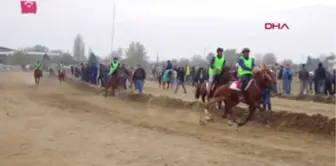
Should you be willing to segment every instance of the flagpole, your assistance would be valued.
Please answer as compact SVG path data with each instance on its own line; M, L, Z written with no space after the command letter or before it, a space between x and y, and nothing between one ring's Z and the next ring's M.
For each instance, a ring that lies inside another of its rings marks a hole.
M111 43L110 60L112 63L112 55L114 43L114 34L115 20L115 3L113 6L113 17L112 28Z

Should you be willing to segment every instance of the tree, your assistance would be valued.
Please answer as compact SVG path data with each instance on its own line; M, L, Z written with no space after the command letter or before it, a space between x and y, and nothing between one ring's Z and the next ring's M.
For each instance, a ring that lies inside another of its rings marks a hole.
M263 55L260 53L256 53L254 57L255 61L255 64L258 65L262 65L263 63Z
M273 54L275 53L266 53L263 57L263 64L272 65L276 64L277 63L277 59L275 55Z
M22 50L25 52L48 52L49 50L46 46L39 44L36 45L32 47L27 47Z
M209 52L206 57L206 60L209 64L210 62L215 55L213 52Z
M283 60L282 64L285 65L289 64L290 65L294 64L293 63L292 60L288 59L284 59L286 60Z
M237 60L237 59L239 56L239 55L236 51L236 49L227 49L225 50L224 50L223 54L224 54L226 62L226 64L230 66L234 66L236 64Z
M191 57L191 61L190 61L192 66L202 67L206 67L208 64L209 63L205 60L204 59L201 55L195 55Z
M90 50L88 62L90 65L98 65L99 63L99 62L96 55L91 51Z
M11 65L23 65L27 64L28 60L28 57L21 51L17 51L15 52L14 53L14 54L8 57L8 63Z
M146 50L144 46L139 42L131 42L129 45L129 46L126 51L126 54L125 61L128 65L135 66L138 64L145 66L148 62L148 58Z
M189 65L189 59L185 58L181 58L179 62L178 61L178 66L182 66Z
M73 59L73 55L72 57L71 54L67 52L63 52L61 55L61 61L66 65L74 64L75 62L74 57Z
M80 34L77 34L74 41L73 55L75 60L78 61L84 61L88 59L85 56L85 47L84 42Z

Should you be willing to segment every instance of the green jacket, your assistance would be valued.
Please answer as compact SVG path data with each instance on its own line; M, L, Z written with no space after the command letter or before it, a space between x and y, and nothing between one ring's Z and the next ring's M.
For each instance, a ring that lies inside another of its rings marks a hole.
M35 67L37 69L39 69L41 67L41 63L40 62L36 62Z
M119 62L114 62L116 63L112 62L110 67L109 74L107 75L112 75L116 69L118 69L120 66Z
M223 67L225 62L225 58L223 54L221 58L220 58L217 56L214 57L213 62L213 67L215 68L211 68L211 65L209 68L209 75L216 75L220 74L220 72L216 72L216 69L220 71L221 71Z

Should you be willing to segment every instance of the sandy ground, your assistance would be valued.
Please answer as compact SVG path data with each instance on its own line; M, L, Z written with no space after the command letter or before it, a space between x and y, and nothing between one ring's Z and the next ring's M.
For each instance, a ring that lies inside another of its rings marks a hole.
M106 99L99 95L81 91L73 88L66 84L60 85L55 78L44 78L39 87L34 87L31 73L0 73L0 166L109 166L114 165L155 166L184 165L203 166L207 165L256 166L285 166L289 165L298 166L335 166L335 142L334 137L325 137L297 132L279 132L256 126L248 126L237 131L225 125L216 123L205 126L198 126L198 114L187 110L170 110L145 104L122 101L111 97Z
M305 113L309 115L316 114L320 114L331 117L335 117L335 105L331 104L312 102L314 101L302 101L277 98L273 97L272 100L273 110L276 111L287 111L292 112ZM173 94L172 90L171 89L167 90L163 91L165 90L160 89L158 83L150 81L146 81L146 86L144 91L150 93L155 94L166 95L179 98L186 100L195 100L194 95L195 90L194 88L190 86L186 86L187 88L187 94L183 96L183 88L182 90L181 86L177 94ZM242 104L240 106L244 107L246 106Z

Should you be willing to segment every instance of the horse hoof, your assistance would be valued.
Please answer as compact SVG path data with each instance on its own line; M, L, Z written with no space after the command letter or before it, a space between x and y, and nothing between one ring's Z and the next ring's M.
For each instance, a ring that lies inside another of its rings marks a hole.
M205 120L209 122L213 121L213 118L207 115L205 118Z
M200 125L205 126L206 124L204 121L200 120L199 123Z
M234 124L236 123L231 120L229 120L228 123L229 127L230 126L236 125Z

